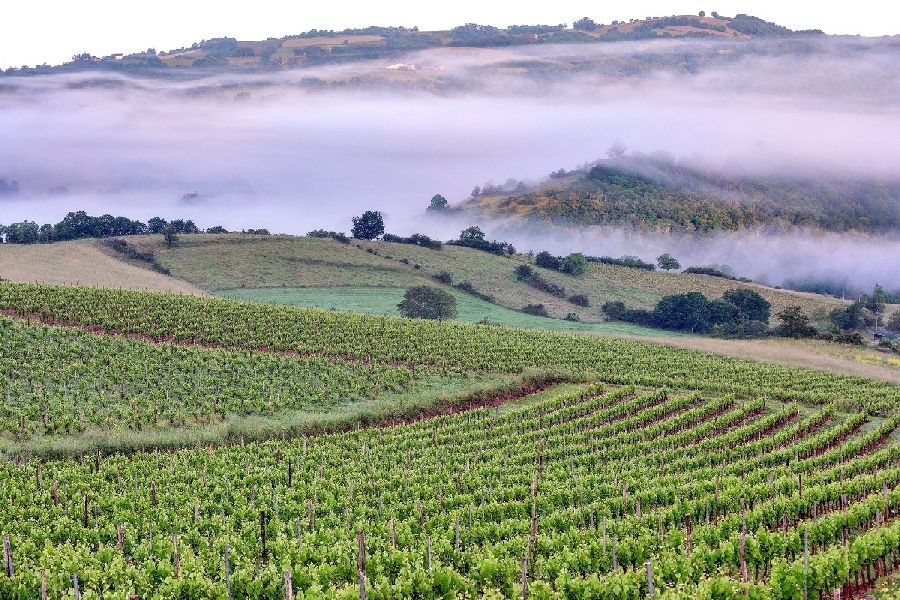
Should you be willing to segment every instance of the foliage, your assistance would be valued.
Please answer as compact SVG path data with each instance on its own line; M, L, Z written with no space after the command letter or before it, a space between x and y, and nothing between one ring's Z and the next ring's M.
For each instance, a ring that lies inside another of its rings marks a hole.
M417 286L407 290L402 301L397 305L402 316L410 318L427 319L442 321L455 318L457 314L456 305L456 300L452 295L441 289L427 286Z
M172 223L168 223L163 231L163 235L167 246L170 248L177 243L178 239L177 231Z
M481 211L498 210L524 216L529 220L564 225L612 225L653 232L711 233L721 231L760 230L776 233L798 229L817 229L839 232L884 232L900 228L900 179L886 180L873 177L841 176L823 172L799 176L736 174L695 167L673 159L648 156L626 155L623 146L570 181L557 187L513 194L497 205L477 205Z
M713 321L713 314L710 308L710 302L700 292L689 292L691 293L667 296L661 299L653 310L653 316L656 326L666 329L682 330L700 333L709 331L715 323ZM722 316L720 310L716 316Z
M350 238L343 232L327 231L323 229L309 231L306 235L307 237L322 238L331 238L341 243L346 244L350 244Z
M444 270L432 275L435 280L443 284L448 285L452 285L453 281L452 274L448 271Z
M738 311L738 319L745 321L758 321L764 323L769 323L771 304L755 291L747 288L729 289L723 294L722 298L736 307Z
M381 240L388 242L412 245L416 245L433 250L441 250L443 245L441 241L432 239L425 234L415 233L408 237L404 237L386 233Z
M546 308L543 304L528 304L522 308L522 312L536 316L549 317L549 314Z
M900 401L900 389L888 383L686 351L625 340L510 328L479 328L464 324L421 321L411 327L408 321L267 304L114 289L103 289L0 282L0 309L49 321L69 323L97 331L113 331L121 335L163 340L171 344L188 343L212 347L275 352L343 360L378 361L417 367L429 365L455 372L490 370L499 373L520 373L528 369L549 370L573 374L586 372L610 382L630 382L727 392L745 390L752 385L768 396L853 407L865 406L870 412L893 412Z
M646 262L635 256L623 256L619 258L614 258L607 256L596 257L592 256L589 256L585 258L589 262L595 262L599 263L626 267L650 271L654 271L656 267L654 264Z
M579 276L587 273L588 262L582 253L571 253L564 257L555 256L546 251L541 251L535 257L535 265L539 267L545 268L574 276Z
M780 335L786 337L798 338L813 337L818 333L809 323L809 317L803 313L799 306L788 306L776 315L780 323L778 329Z
M473 225L461 231L459 236L459 240L472 241L480 241L485 239L485 233L477 226Z
M360 216L356 216L352 218L352 228L351 233L353 238L357 239L372 240L377 238L385 232L383 217L379 211L366 211Z
M665 253L657 257L657 267L667 271L680 269L681 266L678 260L668 253Z
M896 333L900 333L900 310L895 310L891 315L886 324L886 328L890 331Z
M559 257L553 255L546 251L540 251L535 257L535 265L539 267L545 268L556 271L559 271L561 267L561 261Z
M440 194L435 194L431 199L430 203L426 210L432 212L442 212L446 210L448 202L447 199Z
M856 301L844 308L839 307L832 310L829 314L829 319L835 329L842 330L856 330L865 328L867 324L867 317L864 311L866 306L863 301Z
M590 307L590 302L587 296L582 294L576 294L568 297L568 302L575 305L583 307Z
M501 256L510 255L515 254L515 249L512 244L500 241L486 241L485 234L478 226L473 225L461 231L458 240L450 241L446 243L450 244L473 248Z
M713 266L693 266L682 271L683 273L704 275L728 279L735 279L733 276L729 275L718 268Z

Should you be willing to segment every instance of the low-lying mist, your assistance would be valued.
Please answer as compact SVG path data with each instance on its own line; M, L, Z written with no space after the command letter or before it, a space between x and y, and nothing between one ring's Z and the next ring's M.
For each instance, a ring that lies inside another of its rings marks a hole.
M499 50L439 49L397 59L435 70L387 71L388 60L266 74L218 74L140 79L102 73L0 78L0 179L18 182L18 193L0 195L0 223L28 220L53 224L74 209L146 220L153 216L193 219L200 227L259 228L297 235L316 228L349 231L351 217L369 209L383 211L389 232L405 235L418 230L447 240L458 233L457 224L423 218L430 197L439 192L453 203L466 199L475 185L512 178L535 182L562 167L567 169L603 156L615 140L645 151L663 150L679 157L701 155L706 163L726 168L786 172L807 167L883 177L898 173L900 51L893 41L819 38L794 49L709 41L549 46ZM699 239L640 237L621 232L551 233L541 237L500 229L520 249L578 250L592 254L634 254L650 257L667 250L687 264L728 263L742 276L767 277L770 283L821 269L848 273L864 285L876 282L900 288L900 245L897 240L806 234L771 238L750 233Z

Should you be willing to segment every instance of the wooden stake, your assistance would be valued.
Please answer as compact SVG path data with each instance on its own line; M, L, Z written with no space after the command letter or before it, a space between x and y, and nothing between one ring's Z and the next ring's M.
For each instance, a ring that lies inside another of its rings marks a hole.
M528 553L527 550L524 556L523 555L521 570L521 599L526 600L527 592L527 571Z
M688 560L691 556L691 534L692 532L691 515L687 513L686 518L686 556ZM649 560L647 564L649 565Z
M124 524L119 523L117 527L118 541L120 552L123 556L125 554L124 537Z
M650 600L655 600L655 593L653 581L652 570L652 565L650 559L645 560L646 573L647 573L648 592Z
M14 575L13 562L10 543L8 535L3 535L3 545L4 559L5 569L7 577L12 578Z
M285 591L284 596L285 600L294 600L292 581L292 577L291 570L287 569L284 573L285 587Z
M42 568L41 573L41 600L48 600L47 585L46 574L46 570Z
M180 556L178 552L177 541L177 534L172 534L173 551L173 555L177 578L181 579L181 573Z
M81 600L79 585L77 573L73 573L73 584L74 596L74 600Z
M231 575L230 571L229 548L227 541L224 546L225 568L226 588L227 596L227 600L231 600L232 597L231 592Z
M395 521L394 516L391 516L390 523L391 544L393 550L396 550L396 538Z
M358 571L360 587L360 600L365 600L366 596L365 576L366 570L366 557L365 534L361 530L357 532L358 544Z

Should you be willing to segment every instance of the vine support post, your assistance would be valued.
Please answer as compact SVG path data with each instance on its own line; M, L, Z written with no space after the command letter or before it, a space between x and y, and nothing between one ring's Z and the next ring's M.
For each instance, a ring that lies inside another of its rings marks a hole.
M361 530L357 532L358 548L358 570L360 590L360 600L366 600L366 595L365 575L366 569L366 558L365 535ZM430 558L430 544L429 546L429 560Z
M650 559L646 559L645 563L647 578L648 589L648 593L650 600L655 600L655 592L653 580L652 569L652 565Z
M748 578L745 549L745 535L742 531L739 544L740 564L740 572L742 583L747 584Z
M227 600L231 600L232 597L231 592L231 575L230 570L229 547L227 541L224 546L225 570Z
M691 515L687 513L686 518L686 558L689 560L691 556L691 536L692 530ZM649 567L649 560L648 562L648 569Z
M808 600L808 582L809 560L808 531L808 527L804 527L804 579L803 588L804 600Z
M177 534L172 533L172 537L173 549L173 553L174 563L176 571L176 576L179 580L181 577L181 571L180 556L178 551L177 542Z
M73 584L74 600L81 600L79 584L77 572L73 572Z
M3 535L3 544L4 562L5 570L7 577L12 578L14 575L13 562L10 543L8 535Z
M526 600L527 592L527 572L528 554L527 550L522 559L521 572L521 600Z
M428 570L431 571L432 569L432 537L429 533L427 536L427 550Z
M48 600L47 584L46 573L46 569L41 569L41 600Z
M285 588L284 595L285 600L294 600L292 580L292 574L290 569L286 569L284 573Z
M123 556L125 555L124 534L124 524L119 523L117 527L118 543L120 552Z

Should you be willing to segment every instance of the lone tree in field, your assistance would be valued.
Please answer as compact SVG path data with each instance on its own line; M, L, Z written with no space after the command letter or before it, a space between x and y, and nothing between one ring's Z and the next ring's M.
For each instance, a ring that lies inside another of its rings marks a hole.
M679 261L671 255L667 253L665 253L657 257L657 265L659 268L667 271L672 270L676 270L681 268Z
M451 319L457 317L456 300L452 295L443 290L426 286L418 286L407 290L402 301L397 306L402 316L410 318L418 318L442 321L446 319Z
M352 228L352 235L354 239L374 240L384 233L385 230L383 218L380 212L376 211L366 211L360 216L356 216L352 218L353 227Z
M176 231L176 229L172 223L168 223L163 231L164 238L168 247L170 248L177 243L178 237Z

